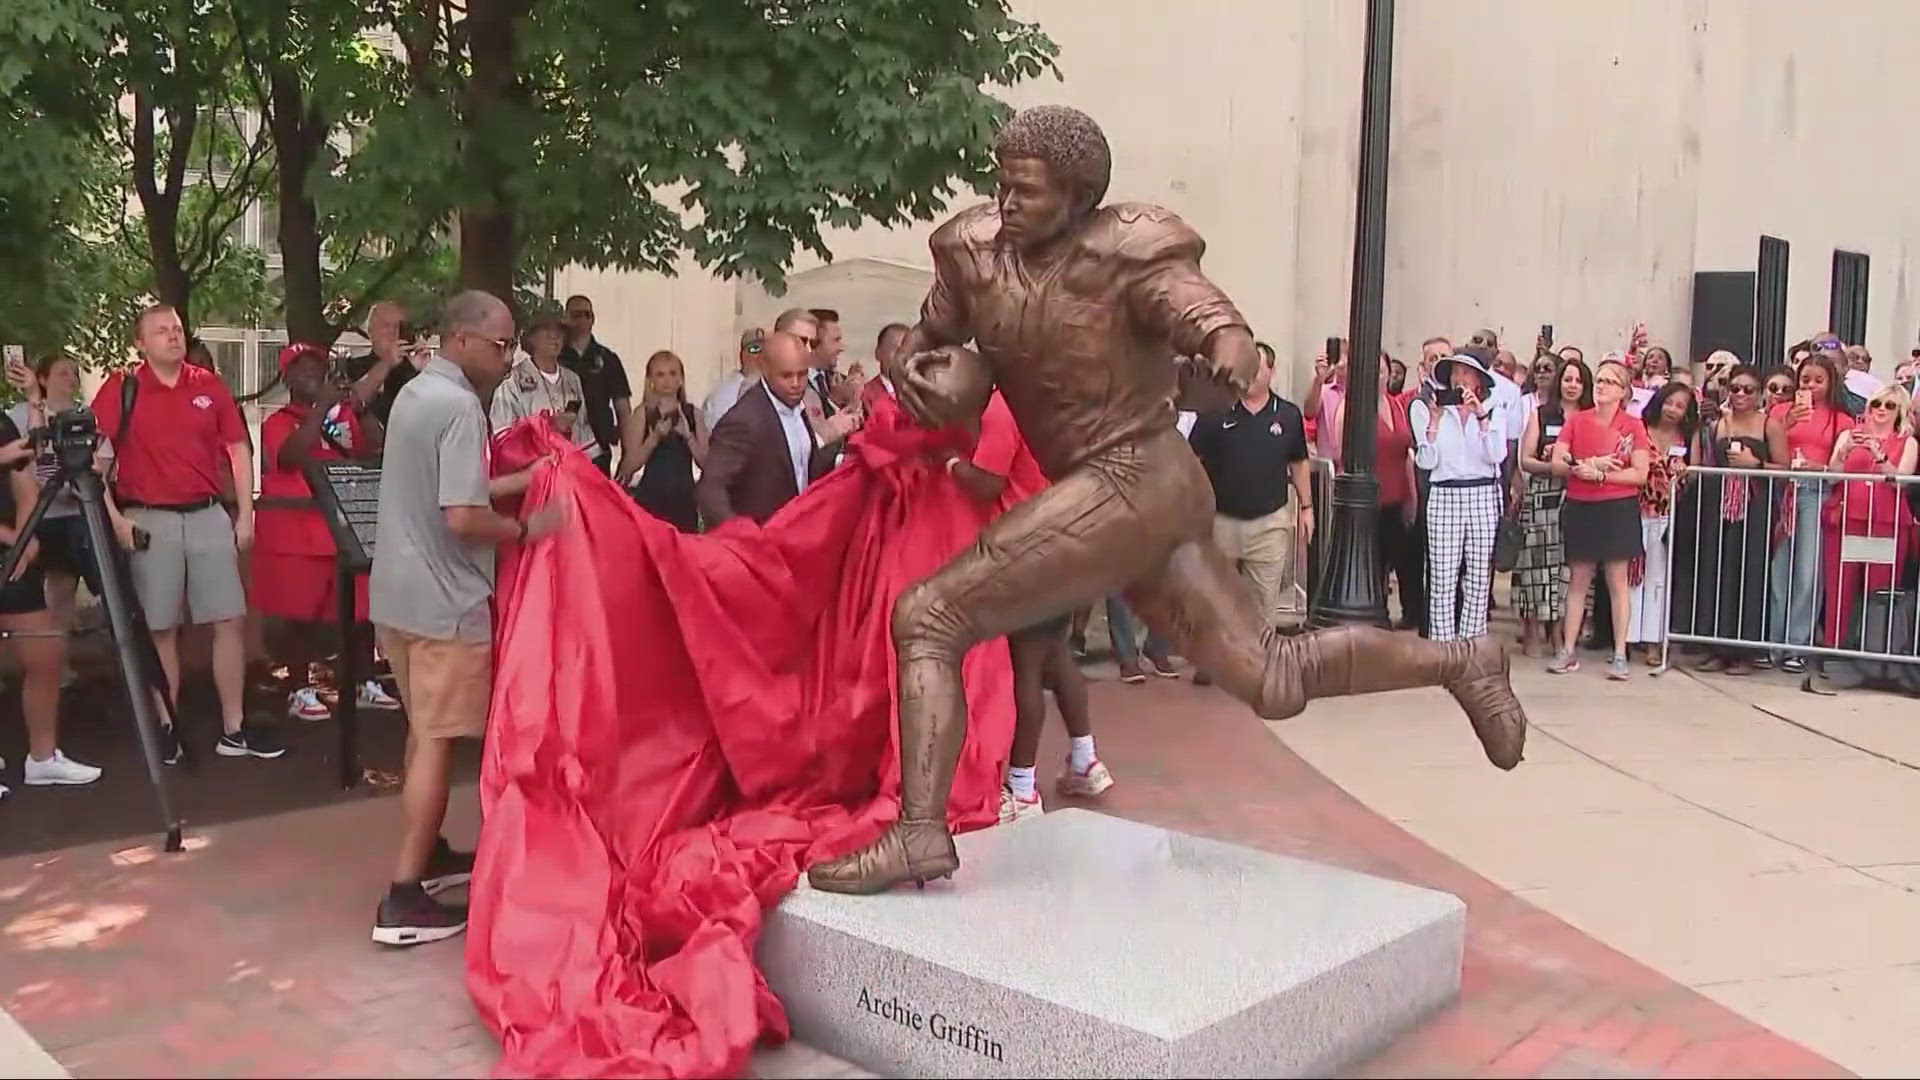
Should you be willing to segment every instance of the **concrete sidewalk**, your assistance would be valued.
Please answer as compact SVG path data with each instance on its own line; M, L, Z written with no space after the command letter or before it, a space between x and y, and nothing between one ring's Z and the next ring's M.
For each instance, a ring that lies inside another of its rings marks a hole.
M0 1010L0 1076L33 1080L68 1077L69 1073L53 1058L16 1022L4 1010Z
M1352 795L1440 850L1601 941L1862 1075L1911 1075L1920 1065L1920 1027L1912 1020L1920 988L1920 728L1912 700L1867 692L1815 698L1781 676L1740 678L1673 672L1654 678L1641 666L1628 683L1607 682L1597 663L1570 677L1555 677L1516 655L1515 683L1535 723L1525 764L1509 775L1490 771L1451 703L1437 693L1381 695L1272 726L1286 743Z

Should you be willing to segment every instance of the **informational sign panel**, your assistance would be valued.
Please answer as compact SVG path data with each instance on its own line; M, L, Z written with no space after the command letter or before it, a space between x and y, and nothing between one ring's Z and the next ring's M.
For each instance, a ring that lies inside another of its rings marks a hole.
M355 572L370 571L374 552L382 469L378 462L315 461L308 464L307 475L315 500L333 535L337 547Z

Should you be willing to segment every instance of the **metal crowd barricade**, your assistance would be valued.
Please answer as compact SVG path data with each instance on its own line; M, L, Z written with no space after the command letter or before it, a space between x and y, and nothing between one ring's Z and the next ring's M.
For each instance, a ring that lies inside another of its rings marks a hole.
M1317 595L1318 585L1329 552L1324 539L1332 523L1333 463L1329 458L1314 455L1310 459L1310 479L1315 521L1314 534L1307 545L1294 544L1294 580L1303 586L1309 603Z
M1665 536L1665 610L1662 643L1705 646L1730 659L1802 657L1846 661L1822 667L1840 684L1890 680L1920 691L1920 622L1915 613L1916 533L1915 508L1920 506L1920 476L1695 466L1673 484ZM1802 687L1813 691L1811 674Z

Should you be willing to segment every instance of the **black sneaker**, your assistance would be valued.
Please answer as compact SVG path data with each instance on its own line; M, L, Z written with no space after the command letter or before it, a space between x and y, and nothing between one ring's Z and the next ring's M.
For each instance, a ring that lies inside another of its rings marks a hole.
M452 848L445 838L437 838L436 846L430 857L420 885L431 896L470 882L475 860L474 853L459 851Z
M467 908L463 905L446 905L430 897L420 883L405 884L395 883L378 906L375 926L370 937L375 943L397 947L407 947L453 937L464 931L467 921Z
M282 756L287 751L277 729L244 721L240 732L223 734L216 745L216 752L222 756L237 757L249 756L265 759L274 759Z
M175 765L181 762L184 756L184 752L174 727L168 723L161 726L160 739L160 752L163 764L170 765Z

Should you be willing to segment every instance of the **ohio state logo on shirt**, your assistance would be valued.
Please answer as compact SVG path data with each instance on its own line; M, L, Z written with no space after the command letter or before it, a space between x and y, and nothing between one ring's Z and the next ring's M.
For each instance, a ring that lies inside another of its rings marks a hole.
M213 399L206 395L199 395L192 399L192 404L196 407L203 410L209 409L213 404Z

